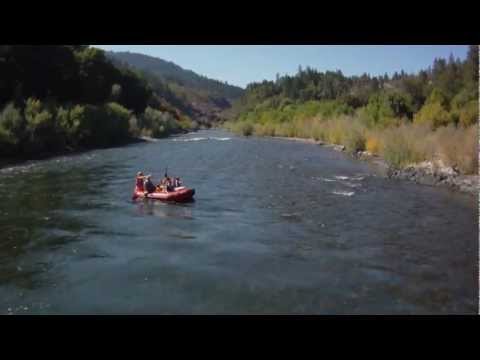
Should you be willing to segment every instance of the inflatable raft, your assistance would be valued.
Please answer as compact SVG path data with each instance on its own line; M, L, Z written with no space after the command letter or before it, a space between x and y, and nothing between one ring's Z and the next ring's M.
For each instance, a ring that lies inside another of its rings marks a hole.
M191 189L186 187L176 187L173 191L165 192L155 192L147 194L143 191L139 191L136 187L133 194L132 199L145 198L165 201L184 202L192 200L195 193L195 189Z

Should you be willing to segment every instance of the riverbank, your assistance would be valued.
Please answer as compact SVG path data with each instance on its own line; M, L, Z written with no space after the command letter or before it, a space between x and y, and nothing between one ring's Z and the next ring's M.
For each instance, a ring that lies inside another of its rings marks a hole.
M447 187L454 191L457 191L474 195L478 195L479 183L479 175L463 175L456 169L445 165L441 160L427 161L415 164L410 164L400 169L395 169L389 166L383 158L367 151L359 151L349 155L357 160L369 162L377 168L382 175L390 179L407 180L423 185L432 186L440 186ZM335 150L341 152L346 152L346 147L342 145L328 144L318 140L294 137L274 137L268 136L268 138L288 140L312 144Z
M99 149L106 149L125 146L137 143L152 142L158 142L161 138L156 138L148 136L139 136L137 137L132 137L123 143L112 146L98 147L87 147L72 149L73 148L65 149L60 151L52 152L41 153L34 156L26 158L22 157L16 157L0 158L0 169L7 167L24 164L29 161L44 160L56 157L62 156L75 155L94 150ZM166 138L178 136L183 135L188 133L190 131L180 131L182 132L173 133L169 135L162 138Z

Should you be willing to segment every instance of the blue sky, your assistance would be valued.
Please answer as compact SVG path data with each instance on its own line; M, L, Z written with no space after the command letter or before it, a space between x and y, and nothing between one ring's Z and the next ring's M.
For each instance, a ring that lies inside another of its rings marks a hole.
M391 75L396 71L416 72L431 65L436 57L448 58L451 52L456 57L464 59L469 47L462 45L340 45L220 45L92 45L106 50L138 52L171 61L186 69L192 70L199 74L240 86L244 87L250 82L275 79L277 72L281 75L296 73L299 65L312 67L322 71L339 69L346 75L354 75L366 73L377 75L387 73Z

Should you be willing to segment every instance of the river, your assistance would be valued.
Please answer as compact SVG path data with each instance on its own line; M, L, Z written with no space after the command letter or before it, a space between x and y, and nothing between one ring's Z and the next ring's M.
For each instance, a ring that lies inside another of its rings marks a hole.
M32 162L0 170L0 314L472 314L478 312L478 198L444 189L382 178L369 163L355 161L344 154L310 144L277 139L239 137L219 130L207 130L172 138ZM186 185L196 189L195 202L187 204L167 204L151 200L131 201L135 173L140 169L160 179L167 165L170 174L181 176Z

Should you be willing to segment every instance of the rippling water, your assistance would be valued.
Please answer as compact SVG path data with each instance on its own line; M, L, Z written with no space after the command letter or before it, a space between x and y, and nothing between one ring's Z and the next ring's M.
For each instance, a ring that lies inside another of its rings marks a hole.
M478 214L476 198L442 189L383 179L367 164L350 160L343 154L313 145L277 139L242 138L220 131L203 131L174 138L35 162L0 170L0 314L302 314L399 314L478 313ZM171 174L181 176L187 185L196 188L195 203L179 205L148 201L131 202L134 174L141 169L159 179L167 165Z

